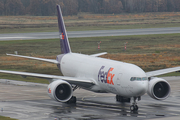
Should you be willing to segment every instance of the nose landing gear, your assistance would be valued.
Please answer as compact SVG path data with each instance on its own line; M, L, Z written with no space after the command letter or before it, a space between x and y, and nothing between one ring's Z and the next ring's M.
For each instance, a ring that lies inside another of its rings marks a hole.
M130 105L130 110L133 111L138 111L138 110L137 101L136 103L137 98L138 98L138 102L141 98L142 97L133 97L133 102L131 106Z
M139 102L141 100L141 96L137 97L133 97L133 102L131 106L130 107L130 111L135 112L139 111L138 110L138 106L136 101L138 100ZM127 98L119 95L116 95L116 100L117 102L126 103L124 102L130 103L131 102L131 98Z
M130 110L133 111L138 111L138 106L134 104L130 106Z

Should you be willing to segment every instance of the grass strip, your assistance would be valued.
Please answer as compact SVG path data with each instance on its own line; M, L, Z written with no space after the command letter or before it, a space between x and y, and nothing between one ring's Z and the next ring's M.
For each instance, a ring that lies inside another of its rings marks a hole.
M0 120L16 120L18 119L14 119L9 117L0 116Z

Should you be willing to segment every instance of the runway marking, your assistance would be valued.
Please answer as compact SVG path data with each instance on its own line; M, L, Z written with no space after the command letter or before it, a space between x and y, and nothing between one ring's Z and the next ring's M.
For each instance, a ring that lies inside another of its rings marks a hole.
M12 36L14 37L0 37L0 39L6 39L19 38L35 38L33 37L23 37L17 36L19 37Z

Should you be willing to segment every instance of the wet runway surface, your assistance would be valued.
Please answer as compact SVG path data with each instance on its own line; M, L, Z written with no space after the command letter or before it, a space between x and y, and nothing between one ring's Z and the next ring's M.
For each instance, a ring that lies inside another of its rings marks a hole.
M138 112L131 112L129 109L130 103L123 104L115 101L115 95L111 94L99 94L91 92L81 89L76 90L74 94L78 98L77 104L69 105L62 103L57 102L50 99L47 94L47 85L38 84L34 83L20 82L5 80L0 79L0 115L18 119L23 120L67 120L65 119L72 120L89 120L93 119L98 120L129 120L134 119L132 120L155 119L172 119L173 116L173 120L178 118L180 114L180 86L179 88L180 82L180 77L169 77L168 79L175 79L173 80L168 80L171 86L171 96L164 101L160 101L154 100L147 95L142 96L142 100L138 102L139 109Z

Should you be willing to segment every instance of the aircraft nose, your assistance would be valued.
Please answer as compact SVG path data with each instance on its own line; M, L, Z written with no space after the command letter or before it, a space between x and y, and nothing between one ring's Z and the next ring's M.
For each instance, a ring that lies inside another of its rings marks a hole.
M142 82L138 82L136 87L135 90L135 91L138 96L142 96L143 95L147 92L148 88L148 81L144 81Z

